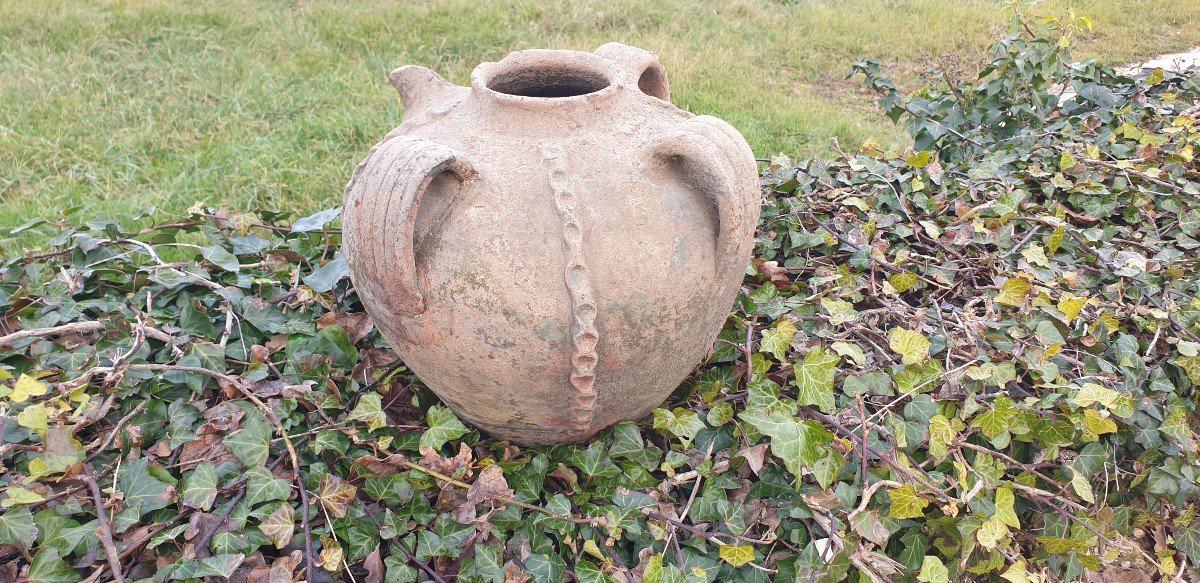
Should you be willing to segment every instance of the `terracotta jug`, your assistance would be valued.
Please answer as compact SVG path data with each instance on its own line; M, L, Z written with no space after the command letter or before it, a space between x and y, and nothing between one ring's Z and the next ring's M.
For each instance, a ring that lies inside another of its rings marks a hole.
M464 420L497 437L528 445L584 441L612 423L642 418L665 399L708 353L728 314L749 261L760 198L755 158L741 135L723 120L684 112L670 103L666 73L656 54L612 42L591 53L560 50L523 50L475 68L469 88L452 85L429 69L407 65L390 74L405 106L403 123L370 151L345 188L344 250L354 285L368 314L407 366Z

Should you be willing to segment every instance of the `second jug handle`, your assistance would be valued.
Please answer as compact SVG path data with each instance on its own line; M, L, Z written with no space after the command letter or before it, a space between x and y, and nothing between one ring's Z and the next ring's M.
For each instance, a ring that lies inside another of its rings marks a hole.
M595 54L617 63L625 72L625 86L636 88L645 94L666 101L670 101L670 89L665 69L657 55L643 49L615 42L610 42L596 49Z
M377 321L391 322L395 317L422 314L425 309L424 285L421 280L414 236L419 208L428 187L437 176L447 172L460 182L473 179L477 174L474 165L465 154L455 149L423 138L400 135L392 137L377 145L357 168L345 191L343 218L343 251L349 264L351 277L359 294L370 298L364 304L386 307L386 313L372 316Z

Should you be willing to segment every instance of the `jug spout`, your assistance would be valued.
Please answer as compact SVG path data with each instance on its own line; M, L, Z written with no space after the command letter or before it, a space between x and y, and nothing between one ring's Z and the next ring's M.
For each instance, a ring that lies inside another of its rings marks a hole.
M424 112L435 105L451 101L456 91L465 91L465 88L459 87L445 80L434 71L422 66L408 65L393 70L389 76L391 82L398 92L405 110L404 117L408 118Z

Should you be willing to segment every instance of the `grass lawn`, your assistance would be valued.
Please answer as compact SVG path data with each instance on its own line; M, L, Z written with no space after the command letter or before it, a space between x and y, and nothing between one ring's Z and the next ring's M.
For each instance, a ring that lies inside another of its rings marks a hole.
M426 65L464 85L473 66L521 48L548 47L590 50L612 39L646 48L662 55L679 107L723 117L742 130L760 157L782 152L795 156L829 152L833 137L853 148L869 137L894 144L900 137L845 74L854 58L865 55L886 62L908 88L919 86L921 70L935 61L972 70L1007 18L1002 3L967 0L828 0L699 2L679 0L621 0L607 3L461 0L406 2L204 0L195 2L10 0L0 6L0 230L80 205L84 217L130 217L148 205L177 213L199 200L233 210L278 209L304 212L336 205L354 163L401 118L398 100L385 78L391 67L411 63ZM1099 0L1084 2L1047 2L1031 9L1038 14L1062 14L1071 9L1095 20L1095 31L1076 39L1077 53L1119 63L1200 45L1200 3L1193 0Z

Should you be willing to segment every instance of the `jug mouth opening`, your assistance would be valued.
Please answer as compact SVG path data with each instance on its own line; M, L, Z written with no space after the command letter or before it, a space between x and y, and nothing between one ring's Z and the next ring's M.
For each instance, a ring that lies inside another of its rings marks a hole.
M548 102L592 99L597 95L615 91L619 77L619 71L613 63L594 54L574 51L544 50L515 51L497 63L485 63L479 66L472 76L472 86L505 100Z
M574 97L596 92L608 86L610 81L598 72L574 67L570 65L520 68L499 73L487 82L488 88L499 93L516 96L546 98Z

